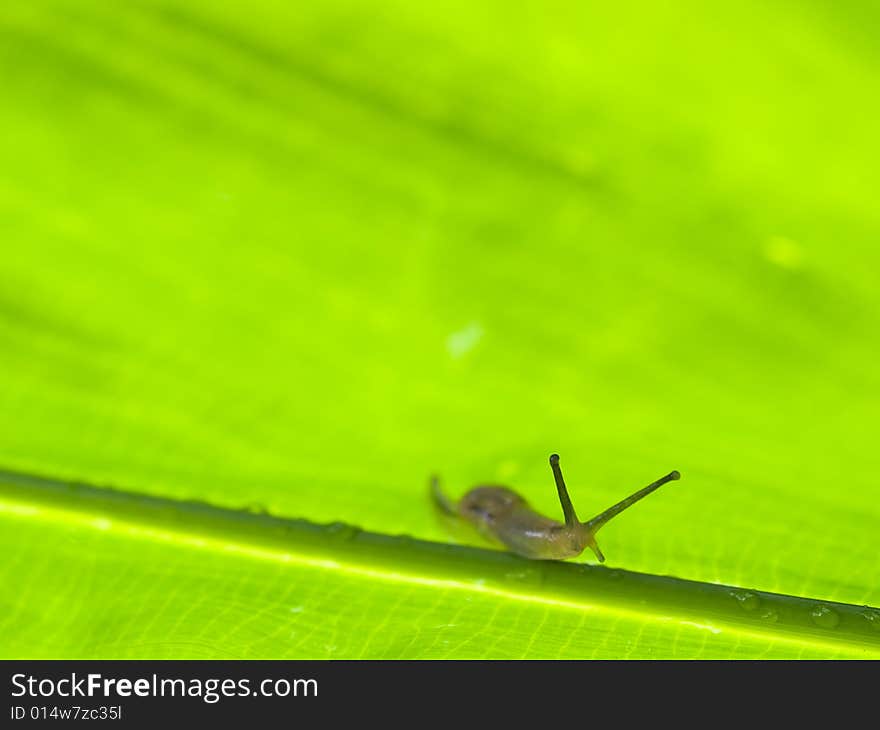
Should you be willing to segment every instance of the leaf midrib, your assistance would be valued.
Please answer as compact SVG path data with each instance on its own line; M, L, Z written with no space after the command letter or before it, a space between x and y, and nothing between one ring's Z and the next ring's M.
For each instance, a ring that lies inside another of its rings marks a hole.
M137 539L165 541L187 549L221 551L234 555L340 572L369 579L488 594L507 600L537 603L565 610L594 611L697 628L714 633L728 633L844 653L858 658L880 657L880 611L876 608L583 564L528 560L505 552L368 532L344 523L321 525L302 519L284 518L249 509L234 510L196 501L183 501L0 469L0 511L27 519L71 524L87 529L118 531Z

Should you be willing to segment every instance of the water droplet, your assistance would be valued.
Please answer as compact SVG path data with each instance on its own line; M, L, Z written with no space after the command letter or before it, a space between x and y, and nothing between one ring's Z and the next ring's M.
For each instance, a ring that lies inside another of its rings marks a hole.
M766 609L760 613L760 618L770 623L775 623L779 620L779 615L775 609Z
M249 513L256 514L268 515L269 511L265 504L257 502L253 502L248 504L244 506L243 510Z
M535 586L540 585L543 581L543 572L539 569L535 567L523 567L507 572L504 577L507 581Z
M830 607L823 605L818 605L812 610L811 615L814 624L823 628L833 629L839 624L840 618L838 614Z
M745 591L731 591L730 595L737 600L741 608L746 611L753 611L760 607L761 602L760 597L753 593Z
M484 332L480 324L476 322L471 322L468 326L457 332L452 333L447 339L447 349L451 357L458 359L462 357L476 346L482 337Z
M880 631L880 610L865 607L867 608L860 614L869 624L872 629L876 631Z
M326 533L332 538L340 540L350 540L359 532L359 528L353 526L342 522L334 522L325 526Z
M623 572L619 570L609 570L607 577L612 580L616 581L620 581L625 577Z

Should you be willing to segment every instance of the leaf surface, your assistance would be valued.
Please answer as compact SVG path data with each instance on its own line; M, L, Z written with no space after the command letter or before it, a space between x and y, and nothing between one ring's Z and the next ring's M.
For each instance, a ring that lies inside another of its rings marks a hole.
M168 2L145 0L112 7L97 0L10 2L0 10L2 264L0 268L0 466L13 471L118 487L127 493L359 528L433 543L465 541L438 521L425 494L429 474L437 471L455 496L478 482L510 483L544 514L559 512L546 459L559 451L578 514L594 514L675 467L684 476L602 529L600 543L611 568L857 606L880 605L876 425L880 402L877 177L878 62L870 33L876 11L821 3L705 5L508 4L331 2L292 10L286 2ZM519 598L431 583L454 562L454 552L396 582L391 556L365 573L276 560L142 533L172 529L129 514L126 528L96 529L89 505L45 506L45 497L0 485L5 563L0 590L9 626L0 643L3 656L819 656L873 652L869 639L785 638L785 630L748 634L733 617L717 635L680 602L671 616L622 604L584 588L569 606Z

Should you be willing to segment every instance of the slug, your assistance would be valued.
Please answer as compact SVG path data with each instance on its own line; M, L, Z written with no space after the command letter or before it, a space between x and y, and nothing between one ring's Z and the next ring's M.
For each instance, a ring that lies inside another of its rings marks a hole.
M459 518L474 525L483 536L506 547L511 551L524 557L539 560L558 560L579 556L588 546L602 563L605 559L594 536L608 521L666 483L680 478L679 471L673 471L585 522L579 521L571 502L562 474L558 454L552 454L549 459L564 517L564 524L535 512L522 497L507 487L496 485L479 485L471 489L456 503L443 493L436 475L431 478L431 494L436 505L445 514Z

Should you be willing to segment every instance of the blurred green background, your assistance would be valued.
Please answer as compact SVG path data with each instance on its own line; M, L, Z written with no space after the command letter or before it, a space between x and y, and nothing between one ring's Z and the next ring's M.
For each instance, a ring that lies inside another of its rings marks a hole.
M652 3L288 2L13 0L0 9L0 467L235 508L255 505L276 515L352 523L371 531L450 542L426 498L427 477L436 470L454 495L481 481L509 483L548 515L559 512L546 455L560 452L575 507L586 518L676 467L684 477L604 528L600 542L610 566L848 603L880 605L878 454L880 262L877 6L830 2ZM317 569L281 565L40 517L38 499L1 509L0 656L328 657L825 656L832 650L652 621L652 617L572 610Z

